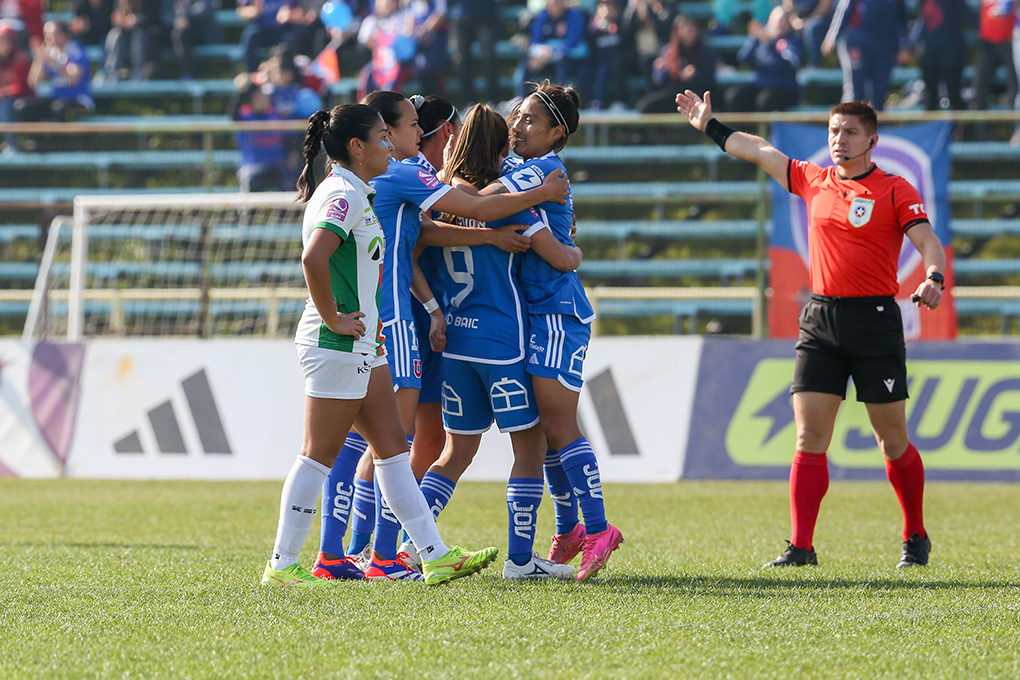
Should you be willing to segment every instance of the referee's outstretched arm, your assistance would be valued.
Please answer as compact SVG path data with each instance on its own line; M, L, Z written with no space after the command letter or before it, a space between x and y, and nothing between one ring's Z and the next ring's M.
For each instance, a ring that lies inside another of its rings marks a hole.
M690 89L677 94L675 100L678 112L684 115L694 127L708 136L724 150L736 157L759 165L782 186L789 190L787 173L788 157L759 136L733 130L712 117L711 99L710 92L706 91L703 99Z

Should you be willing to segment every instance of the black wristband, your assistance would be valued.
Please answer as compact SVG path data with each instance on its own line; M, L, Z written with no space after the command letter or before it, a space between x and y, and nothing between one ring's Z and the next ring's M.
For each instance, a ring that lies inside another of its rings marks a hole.
M944 275L939 272L935 271L928 274L926 278L940 285L941 289L944 290L945 288L944 279Z
M707 124L704 133L724 151L726 141L730 135L737 131L722 123L713 117Z

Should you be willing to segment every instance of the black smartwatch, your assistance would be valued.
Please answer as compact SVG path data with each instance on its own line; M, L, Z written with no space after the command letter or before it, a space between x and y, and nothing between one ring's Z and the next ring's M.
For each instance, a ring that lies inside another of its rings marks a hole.
M939 284L941 289L944 290L945 288L944 282L944 278L943 274L937 271L933 271L927 275L926 279L931 280L936 283Z

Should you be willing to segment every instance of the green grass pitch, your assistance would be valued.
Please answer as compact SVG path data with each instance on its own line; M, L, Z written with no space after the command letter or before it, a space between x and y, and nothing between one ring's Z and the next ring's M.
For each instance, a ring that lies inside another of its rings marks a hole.
M501 678L1020 678L1019 486L929 483L926 508L934 549L927 569L895 570L899 549L899 510L888 484L834 482L822 507L816 543L820 566L775 572L759 566L780 552L789 530L785 482L685 482L667 485L606 485L609 518L621 528L627 540L603 571L589 583L504 583L499 576L503 557L479 576L433 589L416 584L347 583L334 588L297 591L258 586L275 531L281 483L134 482L1 479L0 484L0 678ZM447 541L470 547L492 544L505 551L506 518L502 484L464 483L439 523ZM540 518L540 549L546 550L552 522L548 498ZM302 558L309 567L317 542L317 523Z

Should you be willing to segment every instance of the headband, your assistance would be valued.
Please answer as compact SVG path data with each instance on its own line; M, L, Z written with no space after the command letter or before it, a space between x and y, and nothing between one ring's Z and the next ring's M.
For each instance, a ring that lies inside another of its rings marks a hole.
M457 115L457 111L456 107L453 107L451 112L447 118L435 128L427 133L423 133L420 137L421 140L433 134L443 127L446 123L452 121L452 118Z
M565 120L565 119L549 95L540 90L536 90L534 93L544 102L560 125L562 125L565 129L565 133L569 136L569 129Z

